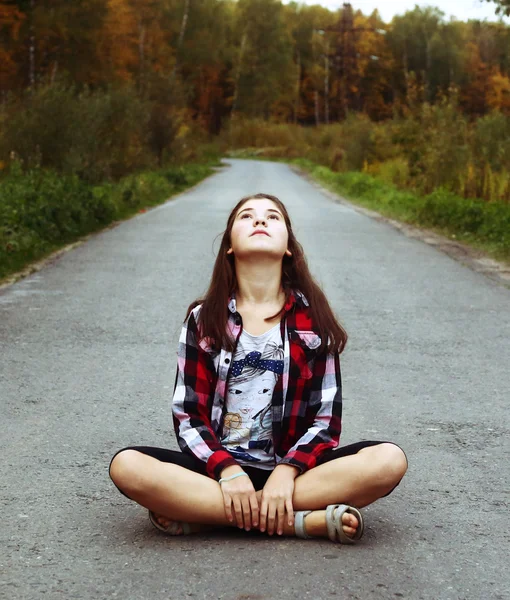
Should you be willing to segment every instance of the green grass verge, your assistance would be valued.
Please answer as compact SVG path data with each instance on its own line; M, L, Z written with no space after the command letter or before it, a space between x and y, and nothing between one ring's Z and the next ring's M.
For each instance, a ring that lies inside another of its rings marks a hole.
M325 167L300 159L289 161L297 164L326 187L356 203L378 212L385 216L420 227L424 227L446 236L466 243L486 252L498 260L510 261L510 204L499 202L486 202L482 200L462 198L445 189L440 188L425 196L419 196L409 191L400 190L369 175L358 172L336 173Z
M17 164L0 182L0 283L5 282L9 276L44 258L55 251L87 235L102 230L113 222L126 219L146 208L157 205L197 183L213 173L213 167L221 165L218 158L212 158L208 162L187 164L182 166L164 168L158 171L144 172L130 175L115 183L106 183L94 186L84 182L76 176L64 176L55 172L36 169L24 174Z

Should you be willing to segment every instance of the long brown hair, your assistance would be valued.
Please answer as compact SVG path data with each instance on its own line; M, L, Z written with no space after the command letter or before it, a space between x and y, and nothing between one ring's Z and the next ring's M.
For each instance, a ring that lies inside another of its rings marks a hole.
M273 195L258 193L257 194L243 197L236 205L230 213L215 263L209 287L204 297L191 303L186 314L186 319L196 305L203 304L198 317L201 337L211 337L216 344L229 351L234 351L235 341L227 330L227 324L229 311L227 307L231 293L237 290L237 281L234 254L226 254L231 245L231 232L237 213L243 204L253 199L271 199L283 214L288 233L288 248L293 256L284 255L282 261L282 287L285 293L285 300L281 310L264 320L270 320L283 315L285 305L292 290L300 290L309 302L309 314L322 340L320 351L324 351L329 337L328 352L343 352L348 338L347 333L337 320L323 292L311 274L301 245L294 235L289 215L283 203Z

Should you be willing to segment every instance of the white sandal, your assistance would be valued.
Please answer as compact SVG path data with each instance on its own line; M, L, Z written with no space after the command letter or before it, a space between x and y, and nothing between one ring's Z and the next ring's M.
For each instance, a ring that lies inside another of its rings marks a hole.
M160 530L169 535L175 536L180 535L187 535L191 534L191 528L189 524L185 522L171 521L167 528L162 526L157 520L153 512L149 510L149 519L153 526ZM177 533L180 526L182 529L182 534Z
M353 507L343 504L327 505L326 512L326 520L328 535L329 539L334 542L344 544L354 544L362 537L364 529L364 523L363 518L359 510ZM297 511L295 514L295 536L304 539L312 539L307 533L304 521L304 517L312 512L310 509L306 511ZM358 521L358 526L354 537L349 536L343 531L342 516L346 512L354 515Z
M306 533L306 528L304 522L304 517L312 512L310 509L305 511L299 511L295 512L295 536L304 539L313 539Z

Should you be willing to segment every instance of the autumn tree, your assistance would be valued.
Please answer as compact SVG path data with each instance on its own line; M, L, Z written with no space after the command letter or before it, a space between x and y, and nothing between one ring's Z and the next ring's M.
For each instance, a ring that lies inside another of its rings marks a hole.
M435 8L428 7L422 8L416 6L413 11L408 11L404 15L394 17L388 39L391 50L397 61L398 68L394 71L395 86L405 98L407 94L407 88L410 74L414 73L419 84L423 85L424 93L424 101L433 101L436 90L433 81L441 78L434 74L434 70L448 68L448 65L440 65L433 60L434 45L437 45L441 35L441 25L444 13Z
M364 113L374 120L386 119L415 103L437 104L454 87L459 89L459 107L468 115L479 116L491 110L507 111L510 74L510 29L502 23L446 21L439 9L416 7L385 24L376 11L367 16L347 3L336 12L319 5L309 6L293 1L286 5L277 0L81 0L0 0L0 86L4 92L20 93L26 88L32 89L44 81L49 86L66 81L79 91L83 89L104 90L125 86L138 95L148 106L151 147L162 162L183 122L188 122L210 134L219 134L226 120L241 115L278 121L317 125L343 120L348 112ZM499 1L502 10L510 0Z
M459 104L463 111L472 115L481 116L485 114L488 110L487 95L491 80L496 73L494 66L489 65L481 59L479 47L473 40L466 45L466 61L459 96Z
M10 2L0 2L0 90L4 90L8 89L10 83L18 73L19 67L17 60L17 51L20 29L23 23L25 16L16 5Z
M485 0L486 2L490 2L494 4L496 4L497 8L496 9L497 14L500 14L510 16L510 0Z
M269 119L274 111L279 119L287 119L292 113L294 93L293 83L296 79L296 70L291 36L283 20L284 11L281 3L274 0L239 0L236 28L238 33L238 42L240 46L244 35L245 43L238 85L238 106L248 116Z

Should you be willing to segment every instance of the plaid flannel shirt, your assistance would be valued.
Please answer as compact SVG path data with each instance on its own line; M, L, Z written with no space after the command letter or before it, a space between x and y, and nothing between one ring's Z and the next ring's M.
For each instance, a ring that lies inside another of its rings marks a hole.
M280 324L284 350L284 369L275 386L272 398L272 427L275 464L288 464L298 467L301 473L315 466L321 454L338 445L341 429L342 397L339 353L318 352L321 340L309 316L308 301L300 291L294 290L284 308L284 314ZM180 448L205 462L208 475L216 480L220 478L222 470L238 462L220 443L223 421L226 410L226 396L229 374L233 361L233 353L214 347L214 341L201 336L196 323L201 304L191 311L183 325L179 340L177 368L172 404L173 425ZM236 296L232 295L228 305L228 326L237 343L242 330L242 316L236 311Z

